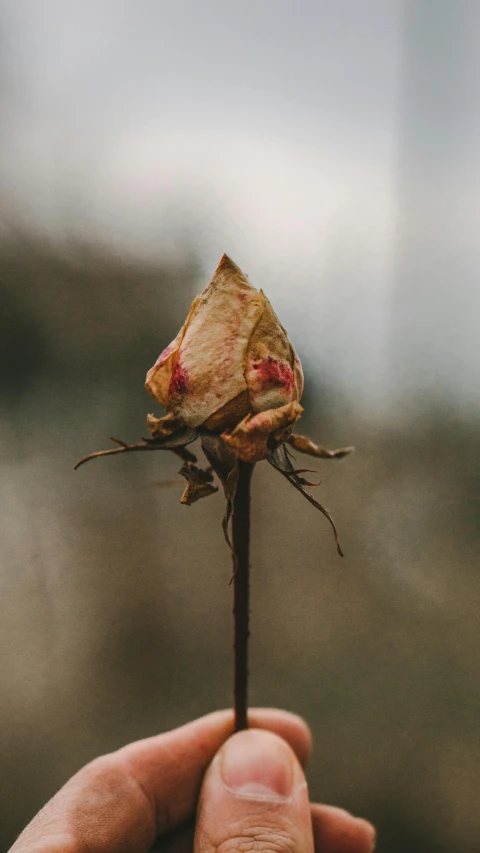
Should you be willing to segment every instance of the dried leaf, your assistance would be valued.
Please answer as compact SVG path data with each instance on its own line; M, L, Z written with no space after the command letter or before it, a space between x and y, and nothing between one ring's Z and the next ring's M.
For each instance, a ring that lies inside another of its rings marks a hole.
M306 436L292 433L287 440L289 444L299 451L317 458L334 459L340 459L353 452L355 448L351 446L334 450L330 450L322 446L316 444Z
M161 418L157 418L152 414L147 415L147 425L152 438L150 439L160 443L172 439L180 438L189 432L193 433L180 418L176 417L173 413L169 412L167 415Z
M233 511L234 502L238 480L238 460L234 453L221 437L213 434L205 434L201 436L201 445L207 459L223 484L226 500L226 508L222 525L225 537L230 549L232 545L229 534L229 524Z
M197 432L182 424L177 429L170 432L168 430L163 431L161 427L158 431L153 427L151 418L157 421L161 421L165 419L154 419L152 415L148 415L149 424L155 434L151 437L143 437L142 441L159 449L174 449L181 448L195 441L198 437Z
M334 521L329 511L310 494L304 488L301 480L296 473L288 454L285 445L281 445L268 456L267 461L282 474L306 497L308 501L320 511L328 520L331 525L334 535L338 553L343 557L343 553L339 543L337 529Z
M217 492L219 488L212 484L214 479L211 469L203 470L191 462L186 461L178 473L187 479L187 485L181 498L180 503L190 505L200 499Z

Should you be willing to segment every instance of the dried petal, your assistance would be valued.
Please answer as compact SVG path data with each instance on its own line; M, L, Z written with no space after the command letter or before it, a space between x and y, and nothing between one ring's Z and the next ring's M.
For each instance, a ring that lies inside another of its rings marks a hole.
M162 437L172 424L180 422L190 427L220 433L226 429L234 429L250 415L273 409L279 409L299 401L303 387L303 377L299 360L285 332L263 292L253 288L238 267L224 254L209 285L193 303L186 321L176 338L162 354L147 375L146 385L151 394L167 407L170 422L149 416L149 429L154 437ZM257 458L259 451L251 452Z
M302 366L299 358L294 349L292 344L292 348L294 355L294 362L293 366L295 379L295 383L297 394L297 399L299 402L303 394L304 384L304 376Z
M294 371L295 353L285 331L279 322L269 302L265 300L266 304L251 335L247 351L245 377L248 387L252 408L254 412L280 407L300 398L301 394Z
M248 414L232 432L227 431L222 434L222 438L233 450L236 456L244 461L254 463L268 457L272 449L271 442L276 443L284 441L288 433L300 416L303 410L297 402L292 402L281 407L261 412L253 416Z
M223 256L209 285L194 302L181 333L173 343L166 359L160 360L147 376L147 389L192 428L198 426L247 388L243 372L243 358L251 332L264 306L265 297L254 289L239 269L227 256Z
M174 340L164 349L151 369L147 373L145 385L147 389L156 400L162 404L168 407L169 403L169 391L172 380L172 376L176 357L187 328L201 298L197 296L192 303L187 319Z
M248 390L246 389L222 407L212 415L202 424L202 428L214 432L219 432L227 428L233 427L241 421L250 411L250 396Z

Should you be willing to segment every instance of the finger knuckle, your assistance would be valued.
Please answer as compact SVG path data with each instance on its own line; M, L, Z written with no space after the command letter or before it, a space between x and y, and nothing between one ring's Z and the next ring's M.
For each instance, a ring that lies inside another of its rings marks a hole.
M82 777L82 799L80 811L90 815L111 815L118 812L135 809L135 813L142 814L144 821L151 821L151 816L154 812L154 807L144 789L135 778L131 771L127 762L120 760L111 754L99 757L84 767L80 773Z
M226 839L218 845L214 853L296 853L297 846L291 833L286 829L265 825L247 827L240 833L233 837Z

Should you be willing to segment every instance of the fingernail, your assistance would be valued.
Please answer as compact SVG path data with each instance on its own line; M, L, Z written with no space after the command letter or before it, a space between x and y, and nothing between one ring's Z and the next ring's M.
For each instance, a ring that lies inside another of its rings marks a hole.
M225 786L236 795L258 799L286 799L292 794L294 766L294 757L288 745L277 736L268 732L254 729L234 734L225 744L220 755L222 778Z

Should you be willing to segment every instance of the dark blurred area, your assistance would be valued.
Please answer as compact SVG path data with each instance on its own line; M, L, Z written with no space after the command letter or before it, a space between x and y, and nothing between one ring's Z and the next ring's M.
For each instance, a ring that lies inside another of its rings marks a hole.
M144 375L184 320L191 300L206 284L220 255L226 250L267 294L300 354L307 377L301 431L330 448L354 444L357 452L342 461L313 461L321 483L314 492L336 519L346 557L339 559L327 522L266 463L256 467L253 490L251 704L285 707L306 717L316 746L309 773L312 798L337 804L377 824L379 853L477 853L480 848L479 662L480 657L478 307L479 254L471 192L473 163L478 165L478 4L446 2L306 3L293 28L289 3L225 7L214 3L207 16L182 0L156 30L154 5L144 0L145 25L127 1L110 36L109 4L85 4L84 31L52 0L35 19L33 5L4 2L2 25L0 163L0 443L1 451L0 580L0 849L6 851L33 814L84 762L133 740L171 728L232 701L231 558L222 534L223 498L221 492L190 507L180 506L179 460L169 452L98 459L74 473L73 464L89 451L108 448L111 435L134 442L146 433L146 413L160 413L144 389ZM140 101L167 118L159 128L146 119L141 132L155 150L123 147L122 124L141 125ZM213 177L195 146L209 122L209 100L233 137L212 134ZM221 74L203 57L209 37L219 49L252 59ZM176 121L188 142L175 159L165 139ZM260 137L246 137L245 149L235 148L249 112ZM151 77L157 63L179 63L172 77ZM274 159L294 123L298 145ZM399 73L389 65L394 47L399 49ZM187 7L200 28L183 26ZM192 106L194 125L181 124ZM158 158L166 173L153 173Z

